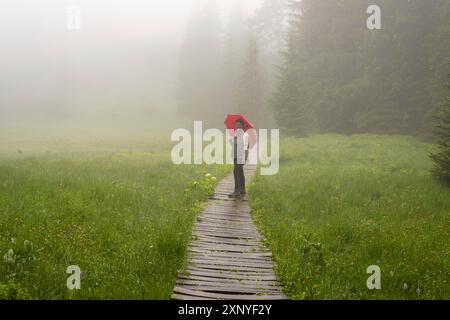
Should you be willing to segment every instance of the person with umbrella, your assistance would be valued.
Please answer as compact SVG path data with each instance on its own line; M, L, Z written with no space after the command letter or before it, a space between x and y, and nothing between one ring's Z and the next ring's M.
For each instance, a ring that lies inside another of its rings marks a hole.
M229 115L225 123L228 129L233 129L233 137L230 138L230 142L233 146L233 155L234 169L233 171L235 183L235 188L233 193L227 196L230 198L239 198L245 196L246 194L245 178L243 166L247 162L249 153L249 137L246 131L253 128L253 125L244 116L240 115L237 116Z

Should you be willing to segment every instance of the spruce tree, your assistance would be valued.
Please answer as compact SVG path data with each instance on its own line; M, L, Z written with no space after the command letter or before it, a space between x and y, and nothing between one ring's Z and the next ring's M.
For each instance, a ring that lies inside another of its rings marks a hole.
M436 117L437 122L435 126L436 142L437 146L437 150L431 155L431 159L433 160L434 164L433 172L434 176L445 183L450 186L450 96L448 96L445 103L443 104L441 109ZM450 86L449 84L447 86L450 90Z
M307 103L302 103L302 99L306 96L303 84L305 79L304 74L303 53L300 46L302 41L302 24L301 1L290 0L289 3L290 12L289 19L290 28L287 39L287 49L284 53L284 64L280 69L280 78L278 87L271 99L271 106L280 129L287 133L297 135L305 135L315 130L316 124L316 120L313 111Z
M247 57L242 66L242 74L239 83L238 100L239 112L248 115L257 127L263 127L264 107L264 78L259 59L259 49L257 41L254 35L250 35L248 47Z

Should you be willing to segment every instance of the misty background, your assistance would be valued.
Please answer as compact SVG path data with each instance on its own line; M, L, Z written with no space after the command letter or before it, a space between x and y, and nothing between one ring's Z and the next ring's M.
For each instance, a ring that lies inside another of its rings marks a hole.
M45 0L35 1L2 1L0 12L0 37L2 41L0 53L0 124L4 127L53 127L94 128L122 126L132 128L138 125L144 128L159 125L162 117L167 125L175 125L177 107L176 89L181 57L180 49L185 41L187 24L198 15L202 15L206 1L188 0L144 0L121 1L100 0L78 1ZM239 10L244 18L251 15L258 6L260 1L217 1L214 19L225 25L232 9ZM66 10L69 5L78 5L81 10L81 30L69 30L66 25L69 15Z
M319 132L356 133L393 133L425 135L430 131L432 115L445 97L446 70L444 61L450 56L449 39L450 3L445 0L376 0L382 11L382 30L368 30L366 26L366 8L375 1L361 0L286 0L83 0L75 1L47 0L3 0L0 9L0 125L3 130L63 129L78 132L171 130L178 127L192 125L192 120L203 120L207 125L221 128L227 113L245 113L259 127L280 127L284 132L299 135ZM66 10L71 4L81 8L81 30L69 30L66 25L69 15Z

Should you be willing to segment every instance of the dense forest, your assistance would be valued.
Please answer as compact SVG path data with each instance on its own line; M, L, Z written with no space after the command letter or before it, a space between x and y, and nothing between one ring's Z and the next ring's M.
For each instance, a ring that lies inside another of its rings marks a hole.
M265 0L252 19L244 19L237 3L228 24L221 24L215 12L214 2L194 16L187 31L178 80L177 93L180 111L195 119L202 119L214 125L224 109L248 114L259 127L273 124L272 118L285 133L301 135L319 132L409 134L427 136L431 131L435 114L446 95L445 83L447 72L444 64L450 53L450 2L446 0L425 1L421 0L377 0L376 4L381 8L381 30L367 29L367 8L376 3L367 0L305 0L301 1Z

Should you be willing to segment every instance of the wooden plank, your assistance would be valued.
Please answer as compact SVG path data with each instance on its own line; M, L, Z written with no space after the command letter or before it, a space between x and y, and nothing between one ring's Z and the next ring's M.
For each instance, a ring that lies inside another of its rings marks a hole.
M239 224L227 223L215 223L203 221L198 223L196 227L211 228L213 228L221 230L244 231L246 231L259 234L256 228L251 226L247 226L243 223Z
M223 252L205 253L191 252L187 255L189 259L194 258L200 258L213 260L222 259L226 259L232 261L239 261L260 262L264 262L268 263L273 264L273 261L270 256L263 256L255 254L250 254L248 255L240 253L229 253Z
M209 210L211 211L215 211L225 213L237 213L235 214L244 213L248 214L250 213L250 209L248 207L248 203L232 201L215 200L208 200L211 202L216 202L216 203L212 203L208 206L204 208L205 212Z
M242 197L235 199L231 199L227 196L212 196L208 198L212 200L234 201L233 202L239 201L243 202L248 201L248 199L244 197Z
M198 226L193 230L197 231L200 235L203 233L207 233L225 236L233 236L237 238L241 238L250 239L258 238L259 236L256 232L248 231L242 231L235 229L231 229L225 230L220 228L206 227Z
M232 245L225 245L227 244L219 245L210 245L204 244L197 240L195 240L190 242L190 247L195 247L207 249L214 251L221 251L242 252L269 252L266 248L258 246L259 247L255 246L248 247L250 246Z
M177 300L216 300L212 298L198 297L187 295L175 293L172 294L172 299Z
M235 280L230 280L225 283L217 278L213 281L210 281L210 278L205 278L201 279L202 280L196 279L184 279L180 278L175 282L178 284L196 285L201 286L203 285L213 287L220 286L224 287L228 286L239 287L247 287L257 289L259 288L264 289L281 292L279 284L275 281L271 281L241 280L243 281Z
M203 229L208 230L217 231L223 233L231 232L240 233L247 233L252 235L259 236L259 233L254 229L247 228L243 228L220 226L206 225L202 225L198 224L194 229L194 231Z
M201 245L197 245L191 244L189 248L192 249L199 249L208 250L211 252L216 252L245 253L249 253L251 254L261 252L265 252L263 251L257 250L252 248L252 249L237 248L233 246L226 247L220 246L214 246L206 247Z
M233 272L219 271L199 269L197 271L195 267L190 267L192 268L187 269L184 276L190 276L190 275L207 277L214 278L241 280L275 281L277 280L275 275L254 273L250 272L245 273Z
M243 242L240 240L236 240L228 238L229 241L212 240L206 239L200 239L196 240L196 243L200 244L204 244L209 246L222 245L236 245L250 247L256 247L256 244L250 243L251 244ZM228 242L232 240L234 240L234 242Z
M208 213L220 215L237 216L243 216L251 221L250 210L245 210L238 208L232 208L233 210L232 209L231 211L229 207L224 208L215 206L217 207L209 207L205 208L202 212L204 213Z
M262 239L260 238L255 236L242 234L238 235L232 235L225 233L216 233L212 231L203 231L202 230L201 235L210 236L215 236L223 238L242 239Z
M287 298L283 295L266 295L260 294L262 295L252 294L231 294L217 293L203 292L195 290L187 289L179 286L175 286L174 292L197 297L201 297L217 299L222 300L282 300Z
M205 268L202 266L197 266L193 264L189 265L186 269L187 272L196 271L214 273L218 273L223 274L230 275L251 276L275 276L273 270L268 270L264 272L261 272L261 270L229 270L213 269L209 269Z
M196 235L193 240L198 239L215 240L224 240L224 238L214 236L210 236ZM229 240L232 241L241 241L247 243L254 243L258 245L261 245L261 242L255 239L240 239L236 240Z
M233 222L226 223L220 224L222 223L215 223L209 222L203 221L205 222L201 222L197 223L197 227L207 227L218 228L224 230L233 230L246 231L257 232L256 228L250 225L250 226L244 223L231 223Z
M217 226L205 224L197 224L197 225L194 230L204 230L202 229L209 230L217 230L217 231L226 233L227 232L233 232L248 233L256 236L260 236L259 235L256 229L253 229L249 227L233 227L223 226L215 225Z
M241 202L234 199L232 199L236 201L215 200L209 200L209 202L207 208L211 208L230 209L230 208L237 209L241 209L246 211L249 212L249 210L248 203Z
M220 225L237 226L246 226L251 225L252 221L250 219L231 217L221 217L209 215L204 214L206 215L199 216L197 220L197 223L203 223Z
M248 245L253 245L258 246L261 244L257 242L249 239L239 239L223 238L213 237L198 235L194 240L199 240L202 242L222 243L227 244Z
M229 259L216 260L208 259L195 258L191 260L193 264L201 264L199 263L213 265L230 266L247 267L251 267L265 269L271 269L272 271L273 264L269 263L265 263L260 261L258 262L244 261L232 261Z
M219 238L224 238L241 240L250 239L254 239L256 238L250 235L240 234L234 234L220 233L220 234L213 231L199 230L198 232L199 236L216 236ZM195 241L197 240L193 240L191 241Z
M232 266L222 265L203 263L198 263L192 260L191 265L194 267L211 270L220 270L232 272L251 271L258 273L265 274L273 274L273 270L270 268L260 268L252 267Z
M188 258L193 258L198 257L196 258L210 259L225 258L230 260L231 261L249 261L273 263L273 261L269 258L271 257L264 257L253 255L248 256L250 255L241 254L237 255L217 254L206 254L194 253L190 253Z
M256 294L260 293L277 295L275 294L283 294L280 290L269 288L256 288L248 286L220 285L195 284L180 283L177 285L179 285L186 289L202 291L203 292L208 292L227 293L234 294L232 293L247 294Z
M212 207L207 207L201 212L208 213L212 213L230 215L242 215L251 218L250 213L252 212L251 211L245 208L239 207L233 207L235 208L216 206L210 206Z
M221 220L225 220L230 222L231 223L252 224L253 222L252 218L247 214L241 213L243 214L236 214L232 215L218 212L205 212L198 216L198 218L208 219L213 220L216 222L221 222Z
M253 222L251 220L247 218L243 218L234 216L234 217L229 216L229 217L213 215L214 214L209 214L207 215L203 215L198 217L197 219L199 222L204 221L209 221L219 223L249 223Z
M267 258L272 259L272 253L264 247L257 248L260 250L256 250L252 252L247 252L237 251L235 252L231 251L227 252L229 251L212 250L210 246L206 248L192 247L193 248L188 247L188 252L193 254L198 253L198 254L214 256L219 255L223 255L229 257L240 257L244 256L250 258Z
M262 284L260 285L278 286L280 285L278 281L270 280L255 280L257 279L251 280L231 279L227 279L227 283L243 284L246 285L246 284L250 285L254 284L257 285ZM221 278L208 277L191 275L184 275L180 274L178 279L181 280L187 280L208 282L215 283L215 282L220 283L224 283L223 279Z
M214 195L208 198L214 200L216 200L231 201L235 203L237 201L243 202L247 202L249 201L247 197L242 197L242 196L238 198L229 198L228 195Z
M213 227L200 226L196 226L195 228L194 226L194 232L197 230L203 232L216 232L216 235L211 235L217 237L222 235L233 234L242 234L247 238L252 239L256 239L260 240L262 238L258 232L256 231L227 228Z
M267 257L272 257L272 256L271 252L254 252L250 253L236 252L216 251L212 251L208 249L205 249L193 247L189 247L188 246L187 251L191 253L205 254L209 254L214 255L214 254L233 255L242 255L244 254L248 256Z
M249 216L245 215L230 215L211 213L206 213L197 217L198 222L227 224L236 225L243 225L252 226L253 222L253 221Z
M211 252L217 252L241 253L250 253L248 254L258 253L262 251L254 250L243 250L239 248L233 248L232 246L228 248L218 247L219 246L212 247L212 246L208 248L203 246L196 246L191 244L189 248L188 246L188 250L196 250L194 249L201 250L208 250Z

